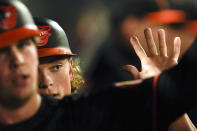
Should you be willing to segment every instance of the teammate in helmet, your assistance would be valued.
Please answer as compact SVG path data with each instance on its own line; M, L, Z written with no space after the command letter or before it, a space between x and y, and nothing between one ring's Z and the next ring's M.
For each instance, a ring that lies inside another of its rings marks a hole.
M50 95L58 99L62 98L66 95L68 95L75 91L80 85L83 81L80 68L78 64L78 60L76 59L73 61L72 57L76 55L72 53L69 44L67 37L64 31L57 22L54 21L50 19L35 17L34 20L41 32L41 36L40 43L37 45L40 64L39 67L39 84L39 91L41 94L45 94Z

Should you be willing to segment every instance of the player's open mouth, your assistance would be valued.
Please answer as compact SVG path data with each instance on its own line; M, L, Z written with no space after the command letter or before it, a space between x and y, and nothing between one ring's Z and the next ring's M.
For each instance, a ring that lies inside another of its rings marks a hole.
M14 82L15 86L19 87L17 86L23 86L27 85L27 84L29 80L29 75L21 74L19 74L15 76L15 79L13 79L13 84Z
M53 97L58 97L60 95L58 94L52 94Z

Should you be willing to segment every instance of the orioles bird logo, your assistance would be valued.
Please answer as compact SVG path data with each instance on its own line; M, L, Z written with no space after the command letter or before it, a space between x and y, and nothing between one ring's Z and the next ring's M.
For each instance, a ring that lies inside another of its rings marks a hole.
M48 39L51 35L52 34L48 32L52 29L50 26L41 26L37 25L37 26L41 32L40 37L40 43L36 46L43 46L47 44L48 43Z
M0 24L0 28L4 29L5 30L11 29L15 27L17 22L17 17L18 15L15 7L13 6L0 6L0 22L1 20Z

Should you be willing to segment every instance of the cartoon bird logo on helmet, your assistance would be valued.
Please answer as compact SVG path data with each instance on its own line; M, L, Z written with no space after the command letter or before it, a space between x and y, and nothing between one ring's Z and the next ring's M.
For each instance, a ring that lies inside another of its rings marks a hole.
M48 42L48 40L51 35L52 34L48 32L52 29L51 26L43 26L37 25L38 29L41 31L40 36L40 40L39 44L36 45L39 46L43 46L47 44Z
M14 28L16 26L17 20L16 20L18 15L15 7L13 6L0 6L0 20L1 18L0 28L4 29L5 30Z

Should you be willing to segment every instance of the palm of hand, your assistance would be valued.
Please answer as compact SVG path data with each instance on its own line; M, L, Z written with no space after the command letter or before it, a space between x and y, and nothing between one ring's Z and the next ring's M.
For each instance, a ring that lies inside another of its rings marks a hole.
M167 54L167 48L165 38L165 31L161 29L159 31L158 29L159 48L159 52L157 49L153 38L152 31L150 28L147 28L144 32L147 44L149 53L145 52L145 51L141 45L137 37L131 37L130 41L135 51L141 62L142 71L140 73L137 69L137 68L131 65L125 65L123 68L134 76L134 79L143 79L147 78L152 77L159 74L163 71L169 68L178 64L178 58L180 53L180 49L181 43L179 36L174 39L174 50L169 53L173 55L169 56ZM150 54L150 56L147 56L147 54Z
M170 58L166 56L155 56L151 57L147 57L142 59L141 62L142 71L140 72L139 73L141 79L146 78L151 77L155 75L159 74L165 70L170 68L178 64L177 60Z

